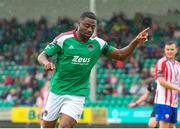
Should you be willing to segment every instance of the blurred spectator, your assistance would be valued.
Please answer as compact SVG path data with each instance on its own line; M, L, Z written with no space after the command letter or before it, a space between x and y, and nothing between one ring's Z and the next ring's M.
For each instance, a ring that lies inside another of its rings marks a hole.
M130 91L131 94L135 95L140 86L140 84L136 82L137 83L132 82L131 86Z
M10 102L15 103L18 99L19 97L17 91L14 89L13 88L7 96L6 99L9 103Z
M124 69L126 74L133 74L138 72L139 71L138 64L137 62L133 56L132 55L129 59L129 60L126 64L125 68Z
M147 68L144 68L142 72L141 74L140 72L141 79L147 79L149 76L149 72Z
M13 77L9 75L9 77L8 75L4 81L4 85L12 85L14 81Z
M106 83L105 88L102 92L103 95L113 95L113 92L114 88L113 90L112 85L108 84L107 85Z
M117 82L117 78L116 75L112 73L108 73L108 76L106 80L106 84L113 85L117 84L118 80Z
M126 87L124 83L120 83L117 89L118 93L118 95L131 95L131 93L130 93L128 88Z
M50 81L48 80L44 85L40 91L38 95L39 95L36 100L36 105L39 107L41 107L41 110L42 108L45 103L46 99L48 95L48 90L50 85Z
M124 68L125 64L123 61L115 61L115 68L120 69Z
M141 95L146 92L147 86L146 82L144 80L142 81L141 82L141 83L138 89L136 90L135 94L137 95Z

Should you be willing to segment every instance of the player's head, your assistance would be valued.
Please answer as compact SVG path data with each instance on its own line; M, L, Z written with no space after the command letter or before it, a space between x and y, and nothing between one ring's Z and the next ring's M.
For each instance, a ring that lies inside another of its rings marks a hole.
M96 15L92 12L85 12L81 14L78 25L78 33L80 34L81 38L88 39L91 37L94 32L96 25Z
M166 43L165 46L164 50L165 54L166 57L170 60L174 60L178 51L178 49L176 43L177 42L171 41L170 41Z

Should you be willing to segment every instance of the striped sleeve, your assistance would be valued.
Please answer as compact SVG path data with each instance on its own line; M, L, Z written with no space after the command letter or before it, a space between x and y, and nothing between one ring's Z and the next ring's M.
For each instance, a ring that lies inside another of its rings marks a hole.
M158 61L156 65L155 76L156 74L156 79L159 77L165 77L166 65L166 60L162 59L158 60Z

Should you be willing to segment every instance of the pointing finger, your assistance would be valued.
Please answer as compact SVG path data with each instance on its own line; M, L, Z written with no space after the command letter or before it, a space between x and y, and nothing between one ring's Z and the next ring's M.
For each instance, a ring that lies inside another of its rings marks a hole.
M150 27L149 27L145 29L140 33L144 33L149 31L150 29Z

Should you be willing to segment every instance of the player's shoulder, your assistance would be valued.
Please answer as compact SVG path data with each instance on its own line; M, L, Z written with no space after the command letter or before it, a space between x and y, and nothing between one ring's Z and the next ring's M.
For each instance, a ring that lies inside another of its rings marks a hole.
M71 31L70 31L62 33L55 37L55 40L63 39L66 38L64 39L72 37L74 36L74 30L73 30Z
M105 44L107 42L101 38L99 38L99 37L95 35L96 36L93 36L89 39L97 41L99 44Z
M158 63L163 63L167 62L167 58L165 56L161 58L158 60Z
M74 36L74 31L67 31L69 32L65 32L58 35L53 41L54 42L55 42L61 47L63 47L64 41Z
M175 60L175 63L180 66L180 62L177 60Z

